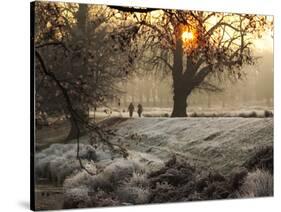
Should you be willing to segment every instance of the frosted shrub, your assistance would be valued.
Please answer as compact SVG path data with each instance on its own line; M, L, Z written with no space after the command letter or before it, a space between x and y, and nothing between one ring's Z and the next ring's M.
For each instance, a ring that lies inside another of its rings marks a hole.
M78 170L80 170L80 166L79 162L76 157L77 155L76 148L77 148L76 144L53 144L48 148L43 150L39 153L36 153L35 158L35 172L37 179L38 177L45 178L49 178L53 183L62 184L65 178L73 173ZM91 161L96 160L97 156L93 146L81 144L80 147L80 156L83 160L83 164L87 164ZM89 165L91 169L91 164Z
M116 194L122 203L140 204L144 204L149 202L150 197L150 193L148 188L139 187L135 186L128 185L124 185L117 189L117 190Z
M91 207L98 207L109 206L120 205L120 201L118 199L114 193L114 195L111 193L107 193L102 190L97 190L99 191L91 192L89 196L90 196L91 200Z
M88 194L89 192L87 187L85 186L81 186L75 188L69 189L64 192L64 201L63 208L81 208L90 207L91 205L91 200Z
M92 206L120 205L120 202L124 203L128 203L137 204L147 203L149 199L149 188L144 169L137 161L121 159L117 159L103 169L95 175L91 175L84 171L79 171L66 178L64 182L63 187L67 196L65 201L66 206L71 199L75 199L76 206L81 194L73 191L78 191L72 189L79 188L82 186L86 188L90 191L89 199L87 199L88 203ZM78 195L77 199L74 195Z
M146 174L143 174L134 172L132 176L127 182L128 185L140 187L148 187L149 185L149 184Z
M78 187L82 185L89 186L96 176L95 175L93 176L89 174L86 171L82 170L84 171L80 171L75 174L71 175L70 177L66 178L63 185L64 189L70 189Z
M257 197L272 196L273 194L273 177L268 171L260 170L262 169L258 169L254 172L249 173L245 180L244 184L242 185L240 189L239 194L241 197Z
M135 161L122 159L118 159L114 161L110 164L111 165L106 166L103 171L96 175L91 183L91 187L95 190L99 189L98 188L102 189L106 191L111 191L115 190L118 185L122 184L122 181L125 181L130 178L133 174L134 173L139 173L143 172L143 169L141 165Z
M75 173L66 179L64 185L65 188L72 188L81 185L85 185L89 187L93 190L103 189L101 190L111 191L115 190L118 185L122 184L122 182L128 180L135 175L133 179L137 178L136 174L144 173L144 168L138 163L134 161L122 159L115 159L112 163L105 167L105 168L95 175L90 175L84 171L80 171Z
M149 180L147 179L147 175L144 173L133 172L132 176L123 181L123 183L119 185L117 189L116 194L120 200L124 203L137 204L143 204L148 203L149 199L150 199L150 195Z

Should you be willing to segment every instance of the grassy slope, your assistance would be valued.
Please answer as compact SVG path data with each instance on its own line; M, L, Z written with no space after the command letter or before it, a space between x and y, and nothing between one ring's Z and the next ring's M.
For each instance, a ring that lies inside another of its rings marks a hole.
M223 173L228 174L230 170L236 167L241 167L244 162L253 155L257 148L269 145L273 145L273 118L132 118L134 119L114 117L101 122L102 125L115 128L118 135L115 140L120 142L126 146L131 152L131 157L143 158L141 161L147 164L147 168L153 168L155 163L155 170L159 170L159 164L163 166L163 161L168 161L174 155L196 165L196 168L206 168L209 172L213 169L219 170ZM62 188L54 186L50 184L38 184L36 187L37 209L57 209L62 207L63 197ZM52 140L52 133L46 131L47 138ZM87 136L81 138L81 143L87 143ZM47 144L53 143L48 141Z
M127 119L114 125L118 133L122 137L121 142L129 148L133 152L137 153L141 152L143 157L150 160L158 158L165 161L169 160L173 154L180 158L184 159L201 167L210 167L221 171L225 173L236 167L240 167L257 149L263 146L273 145L273 118L152 118L142 118L140 119Z

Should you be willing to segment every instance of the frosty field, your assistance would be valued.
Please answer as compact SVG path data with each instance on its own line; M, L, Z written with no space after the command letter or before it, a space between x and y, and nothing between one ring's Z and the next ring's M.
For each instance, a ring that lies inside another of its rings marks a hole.
M38 209L50 208L54 197L62 199L60 208L119 205L182 201L186 201L240 197L263 196L272 195L273 184L270 165L272 158L268 159L268 153L262 149L272 149L273 143L273 118L241 118L237 117L221 118L126 118L114 117L100 122L101 127L110 128L116 135L111 138L111 142L121 144L128 150L130 156L126 159L111 153L99 147L95 148L88 144L88 136L81 137L81 157L84 164L95 175L90 175L80 169L76 156L76 145L75 140L68 143L60 143L54 144L36 153L35 173L37 173L37 190ZM263 189L270 194L258 193L254 183L257 179L264 179L269 188ZM239 181L239 186L235 189L228 187L233 184L233 180ZM261 156L249 166L247 162L255 158L257 154ZM160 196L160 192L169 193L169 198ZM197 188L201 186L202 180L206 181L201 190ZM49 189L46 191L43 186L47 184ZM185 196L178 196L178 192L185 194ZM188 189L181 192L180 187ZM216 175L221 177L211 178ZM266 153L258 153L262 151Z
M160 160L165 161L169 160L174 153L178 157L201 166L211 167L222 171L228 171L237 166L241 166L244 161L259 147L273 144L273 118L267 118L263 119L257 118L169 118L144 118L142 119L129 119L117 125L117 133L125 137L120 141L127 145L129 149L137 153L141 153L143 157L155 156Z

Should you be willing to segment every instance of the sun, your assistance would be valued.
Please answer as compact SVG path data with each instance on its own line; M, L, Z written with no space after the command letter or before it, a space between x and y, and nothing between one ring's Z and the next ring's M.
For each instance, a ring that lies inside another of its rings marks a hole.
M180 37L182 41L183 47L186 53L191 52L196 49L198 48L198 33L196 28L189 26L190 27L184 26L183 26L181 30L182 33L181 33Z
M188 31L184 31L182 34L182 40L185 42L192 41L194 38L194 34L192 32Z
M199 33L197 28L195 27L197 26L187 25L179 25L177 28L176 35L176 39L178 39L182 41L182 46L183 48L186 53L190 53L197 49L199 45L198 46L199 40Z

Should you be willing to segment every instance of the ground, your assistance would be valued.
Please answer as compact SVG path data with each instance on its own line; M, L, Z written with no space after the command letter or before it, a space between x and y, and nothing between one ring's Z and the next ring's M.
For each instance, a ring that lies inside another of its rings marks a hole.
M193 117L187 118L147 118L149 117L139 118L116 117L101 121L100 124L111 128L116 134L112 141L123 145L129 150L130 156L151 169L157 170L166 162L175 156L179 159L187 162L201 169L212 169L226 174L235 168L240 167L261 147L273 145L273 118L243 118L239 117L207 118L197 118ZM38 183L36 187L36 195L38 202L37 207L43 209L60 206L54 206L54 200L63 199L61 186L57 186L49 184ZM88 137L81 138L82 145L88 143ZM58 159L50 159L50 165L57 163ZM69 148L75 154L76 145L73 145L73 149ZM51 144L56 143L56 139L48 138L52 140ZM41 156L42 160L48 160L48 158ZM47 155L47 157L57 157L54 155ZM48 198L45 196L47 190ZM71 144L61 144L65 146ZM76 143L74 141L69 143ZM105 157L104 160L109 159ZM37 152L43 154L39 151Z
M119 141L132 151L134 151L151 160L151 159L167 161L174 155L192 163L202 166L210 167L226 172L235 167L240 165L259 147L269 145L273 145L273 118L144 118L140 119L128 119L114 126L117 130L117 134L121 135L125 138Z

